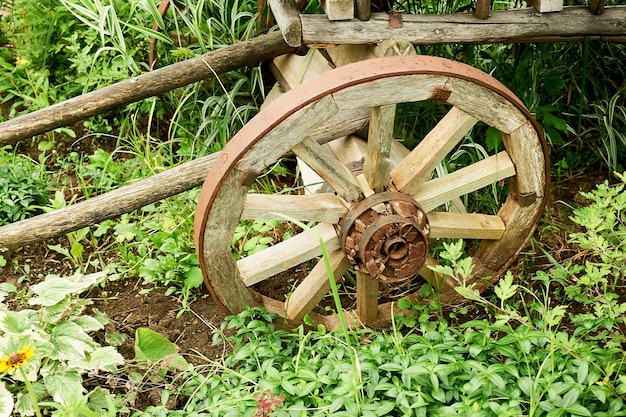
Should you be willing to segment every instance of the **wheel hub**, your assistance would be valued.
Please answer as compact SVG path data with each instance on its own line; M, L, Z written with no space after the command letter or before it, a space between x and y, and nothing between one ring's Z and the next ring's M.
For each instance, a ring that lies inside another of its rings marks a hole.
M343 251L356 269L386 282L399 282L407 280L418 274L426 259L428 251L429 224L426 214L412 198L399 192L383 192L369 197L352 207L341 223L340 240Z

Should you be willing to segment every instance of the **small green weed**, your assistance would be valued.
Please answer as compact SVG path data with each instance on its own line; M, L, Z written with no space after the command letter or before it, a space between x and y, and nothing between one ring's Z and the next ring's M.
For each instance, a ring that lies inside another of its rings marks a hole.
M232 243L234 253L240 256L248 256L267 248L278 239L285 240L289 238L292 234L290 229L277 220L255 220L242 222L237 227L233 236ZM277 232L280 236L276 236Z
M48 180L45 168L26 157L12 153L6 148L0 148L0 226L22 220L39 212L40 207L48 203L49 195Z

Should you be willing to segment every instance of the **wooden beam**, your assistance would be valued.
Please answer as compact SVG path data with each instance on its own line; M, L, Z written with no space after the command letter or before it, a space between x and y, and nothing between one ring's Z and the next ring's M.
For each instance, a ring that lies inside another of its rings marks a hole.
M270 7L284 39L287 44L292 47L301 47L301 42L302 27L301 25L298 8L293 0L269 0Z
M500 153L453 172L427 182L420 185L413 196L426 213L449 201L456 197L464 195L506 178L513 176L516 172L513 163L506 152L500 152Z
M395 185L400 191L410 194L416 190L419 185L426 181L432 172L443 159L474 126L477 120L471 116L455 107L453 107L425 137L412 152L390 172Z
M238 269L244 283L248 287L309 260L321 255L322 251L319 241L320 237L329 252L337 250L340 246L338 236L332 224L322 223L309 231L305 231L289 239L247 257L240 259L237 263Z
M198 186L202 184L214 162L220 156L219 152L180 165L163 172L120 188L64 208L0 227L0 254L6 251L55 237L62 236L70 232L111 219Z
M391 168L389 159L390 157L393 132L395 118L396 104L391 105L371 107L371 112L368 138L367 153L364 164L364 173L370 186L377 192L382 192L385 186L389 185Z
M405 39L415 45L449 44L453 43L470 44L544 42L569 41L579 41L589 37L594 40L626 42L626 6L617 6L605 7L603 15L597 16L589 13L589 8L582 6L564 7L560 13L539 14L532 8L501 11L492 11L488 20L480 20L470 14L424 15L403 14L403 27L396 29L389 29L389 15L382 13L373 13L368 22L353 20L330 22L322 15L302 15L303 43L310 46L318 44L375 44L390 37Z
M346 215L348 209L336 195L329 193L319 193L321 194L307 195L269 194L248 194L241 217L242 219L283 220L291 218L305 222L313 221L318 222L338 223L340 218Z
M330 290L330 280L324 260L320 260L309 274L298 286L288 298L287 307L287 318L296 321L301 321L306 314L310 313ZM341 249L329 252L329 261L333 274L334 279L337 281L341 280L343 275L350 267L350 263Z
M276 32L231 45L188 60L155 70L132 78L19 117L0 124L0 147L61 127L68 126L75 122L139 100L158 95L171 90L236 69L252 65L296 50L287 44L280 33Z
M440 238L463 239L500 239L505 231L506 227L501 218L496 215L489 215L477 213L466 214L462 213L442 212L433 212L428 213L428 218L430 225L430 238L436 239Z
M361 322L366 325L376 322L378 318L378 293L379 281L375 278L363 272L356 271L357 285L357 306L356 308L358 317Z
M319 0L326 14L325 19L333 21L343 20L350 19L354 18L354 5L353 0Z
M292 147L292 151L321 177L332 187L336 190L338 194L348 201L357 201L361 193L360 187L357 181L348 168L345 166L317 142L307 136L303 141Z
M488 18L490 13L491 5L491 1L489 0L476 0L476 8L474 12L474 16L479 19L484 20Z
M220 151L216 153L187 162L155 175L106 193L61 209L0 227L0 255L4 252L48 239L65 235L70 232L108 220L196 187L202 185L215 161L220 157ZM334 220L340 208L327 200L328 211L323 215ZM253 211L247 213L250 217L254 214L255 206L253 202L252 205L244 208ZM326 198L321 195L320 199Z
M537 11L541 13L556 12L563 10L563 0L527 0L527 2L533 6Z

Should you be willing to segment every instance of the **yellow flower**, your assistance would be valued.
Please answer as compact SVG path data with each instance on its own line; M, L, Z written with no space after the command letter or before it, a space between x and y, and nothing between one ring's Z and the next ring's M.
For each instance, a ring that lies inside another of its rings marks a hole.
M0 358L0 374L7 372L11 373L16 369L24 365L33 357L35 348L29 344L26 344L24 347L16 352L13 352Z
M29 62L29 61L25 59L20 58L16 60L16 64L19 66L24 66L28 64Z

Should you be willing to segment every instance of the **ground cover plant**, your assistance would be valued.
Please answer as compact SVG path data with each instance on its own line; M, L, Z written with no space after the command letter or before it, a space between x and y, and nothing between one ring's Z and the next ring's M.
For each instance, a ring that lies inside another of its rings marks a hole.
M624 170L625 125L623 45L588 41L574 43L419 47L418 53L450 57L491 73L520 96L544 128L550 146L555 187L571 186L566 202L553 204L559 211L540 225L532 247L490 293L480 296L467 287L461 289L470 302L456 308L399 301L397 306L412 314L398 314L390 331L309 329L288 331L265 312L253 308L223 322L223 316L202 290L202 279L191 239L197 189L63 237L0 256L0 415L134 415L139 416L266 415L625 415L626 380L624 361L626 299L624 289L625 197L620 177L609 173ZM144 72L252 37L264 30L258 23L255 0L185 0L173 3L163 18L156 11L157 2L104 0L0 0L0 120L5 120ZM217 151L257 112L269 87L263 65L236 71L121 108L0 150L0 225L69 205L165 170L194 157ZM232 247L242 257L273 243L266 223L241 224ZM395 128L405 137L423 138L428 120L438 107L413 108L411 117L399 117ZM425 2L395 2L398 10L445 13L468 9L468 2ZM463 281L468 264L455 242L445 248L449 261L441 271ZM280 191L295 184L279 164L257 186ZM592 190L585 173L591 171L611 180ZM151 36L156 40L156 61L150 62ZM489 146L497 146L501 138L486 133ZM74 387L69 394L58 388L61 384ZM514 4L494 2L496 9ZM573 256L561 256L564 245ZM423 295L434 295L426 286Z

